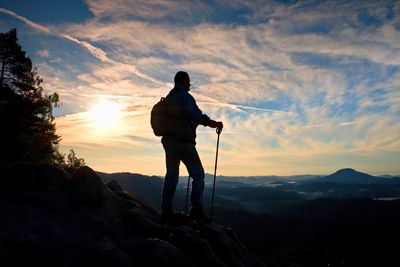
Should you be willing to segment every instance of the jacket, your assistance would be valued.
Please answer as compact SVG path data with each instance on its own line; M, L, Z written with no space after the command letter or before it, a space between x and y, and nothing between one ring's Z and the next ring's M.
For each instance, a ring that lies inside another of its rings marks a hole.
M196 138L196 130L198 125L208 126L210 122L210 118L201 111L198 107L194 98L186 89L183 85L176 84L174 88L170 91L166 98L170 101L172 107L171 114L172 114L171 123L173 130L169 134L165 135L161 138L162 143L192 143L196 144L195 140Z

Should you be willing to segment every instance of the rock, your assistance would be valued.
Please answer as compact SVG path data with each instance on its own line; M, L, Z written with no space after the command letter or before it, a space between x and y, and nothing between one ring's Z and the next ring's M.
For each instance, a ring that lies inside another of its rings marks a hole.
M71 178L60 169L47 165L17 165L11 168L0 168L0 178L3 192L0 196L0 266L60 266L64 267L81 266L183 266L208 266L212 267L233 266L261 266L239 241L231 229L212 224L202 225L191 223L176 227L161 225L159 213L137 197L125 191L115 182L104 185L98 175L87 166L76 171ZM129 197L123 196L120 192L125 192ZM23 195L24 201L18 201Z
M213 251L211 247L207 241L201 237L199 233L195 232L193 228L188 225L183 225L185 226L180 226L174 229L169 238L169 241L178 248L179 248L195 262L197 266L202 266L219 267L226 266L217 256Z
M234 232L229 228L212 224L205 224L200 226L200 230L201 236L207 240L215 253L216 253L221 260L229 266L235 267L236 266L258 266L261 264L254 256L249 254L245 247L240 242Z
M94 266L99 267L103 266L105 267L109 266L118 267L129 267L134 266L132 259L128 256L112 241L106 237L102 237L95 240L93 240L92 246L86 250L82 251L82 261L77 263L77 266Z
M91 204L98 206L103 204L106 197L110 197L110 192L105 186L101 179L96 173L95 171L88 167L84 166L75 171L71 176L71 186L74 193L75 198L84 203Z
M4 166L0 167L0 201L11 202L11 205L18 203L21 205L42 205L47 208L58 208L64 206L67 201L66 194L68 190L69 176L64 170L49 164L29 164L17 164L9 166Z
M149 238L145 241L141 257L143 266L166 267L188 267L195 266L191 260L187 257L185 255L182 251L171 244L163 240L156 238Z
M120 192L124 190L122 188L116 180L111 180L111 181L107 183L107 185L110 189L111 190L114 192Z
M136 206L139 206L137 199L133 195L126 191L124 191L117 181L113 180L111 180L111 181L107 183L107 187L112 191L121 197L125 199L130 200L134 202L136 202Z
M128 209L124 209L120 216L123 223L128 225L136 230L141 232L145 232L151 235L161 235L165 232L165 228L156 222L154 216L156 214L147 212L141 208L130 208Z
M27 164L12 165L8 167L4 167L0 169L0 192L44 192L65 190L68 182L68 174L62 169L49 164Z
M85 166L78 169L74 172L73 173L71 177L71 181L81 188L87 191L101 191L104 187L104 185L101 179L96 173L95 171L90 168L86 166Z
M137 208L141 208L143 211L147 211L145 216L150 217L150 219L160 222L160 217L158 213L148 204L143 200L126 191L124 191L117 181L113 180L108 183L107 182L107 187L117 195L122 198L129 201L130 205L130 207L132 206Z

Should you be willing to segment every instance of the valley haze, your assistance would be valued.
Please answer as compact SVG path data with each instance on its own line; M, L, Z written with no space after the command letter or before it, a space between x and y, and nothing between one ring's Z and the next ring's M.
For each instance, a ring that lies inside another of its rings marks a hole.
M229 209L242 209L250 212L279 214L288 212L295 207L316 199L325 198L368 198L382 200L400 198L400 176L385 176L379 177L360 172L350 168L346 168L324 176L318 175L280 176L261 176L245 177L217 176L216 182L216 198L215 202L217 206ZM116 173L108 174L99 172L105 183L115 179L124 189L137 195L150 203L154 208L159 209L160 194L164 178L157 176L148 176L130 173ZM189 178L181 175L177 190L175 202L178 210L184 209L187 180ZM205 205L208 206L214 176L206 173Z

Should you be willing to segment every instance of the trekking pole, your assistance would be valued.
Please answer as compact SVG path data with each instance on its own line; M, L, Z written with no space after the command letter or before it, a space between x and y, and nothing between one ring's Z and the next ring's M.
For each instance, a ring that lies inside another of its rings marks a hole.
M218 157L219 141L220 135L222 130L220 128L216 128L217 138L216 156L215 162L214 175L213 187L212 196L211 207L210 214L211 222L213 218L213 209L214 199L216 183L216 177L217 165Z
M185 213L187 216L188 212L188 197L190 185L190 174L188 177L187 190L186 194L185 209Z

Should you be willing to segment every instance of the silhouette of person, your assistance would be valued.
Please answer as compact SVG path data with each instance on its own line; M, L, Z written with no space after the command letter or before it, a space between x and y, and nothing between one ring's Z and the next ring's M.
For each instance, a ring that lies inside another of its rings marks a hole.
M190 89L190 78L187 72L180 71L175 74L174 80L175 86L169 93L167 97L174 108L175 117L180 117L172 122L174 130L170 133L162 137L162 142L166 158L166 173L162 191L161 207L162 215L162 222L166 223L174 221L173 200L179 177L179 169L181 160L186 167L192 180L191 206L189 218L200 223L206 223L211 222L210 218L206 216L203 211L203 197L205 173L196 148L196 129L198 125L201 125L222 130L223 126L222 122L212 120L199 109L193 96L189 93Z

